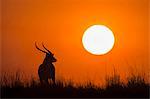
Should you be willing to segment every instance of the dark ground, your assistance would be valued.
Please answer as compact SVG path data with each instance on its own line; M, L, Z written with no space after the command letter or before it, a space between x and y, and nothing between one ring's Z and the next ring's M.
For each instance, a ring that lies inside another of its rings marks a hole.
M1 97L4 98L47 98L53 97L58 98L63 97L67 98L69 97L73 98L75 97L88 98L92 97L109 98L150 98L150 93L149 88L150 90L150 84L146 83L143 77L141 76L134 76L129 77L127 83L125 84L120 81L120 76L116 75L113 75L113 77L107 77L106 82L106 84L104 88L99 87L95 86L91 83L90 82L84 85L77 86L75 87L72 81L65 83L62 81L56 81L56 83L55 85L51 83L47 86L41 86L41 83L40 85L39 81L33 79L28 83L23 82L22 83L20 74L16 74L16 76L12 78L12 77L8 79L8 75L3 76L0 83L1 85ZM10 82L11 80L11 83L7 83Z
M61 83L57 83L55 86L51 84L49 87L40 86L40 84L36 84L29 86L23 87L25 86L18 85L12 86L14 87L6 86L4 87L3 85L1 88L1 97L6 98L12 97L17 98L15 97L32 98L37 98L42 97L40 98L47 97L100 97L107 98L118 97L122 98L128 97L133 98L131 97L138 98L149 98L149 90L150 86L146 84L142 84L126 85L127 86L121 85L117 85L119 84L108 86L105 88L104 89L96 87L91 84L90 84L86 86L82 86L74 87L71 85L65 85L65 86Z

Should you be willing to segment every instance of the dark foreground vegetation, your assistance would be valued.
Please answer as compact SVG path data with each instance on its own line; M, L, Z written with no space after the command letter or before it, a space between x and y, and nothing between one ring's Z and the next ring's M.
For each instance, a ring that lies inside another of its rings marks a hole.
M16 74L15 77L14 77L10 79L6 79L9 77L5 77L6 75L2 77L1 78L1 97L3 98L16 97L33 98L56 97L101 97L105 98L120 97L128 97L133 98L131 97L138 98L149 98L149 91L150 85L146 83L142 77L140 76L134 76L129 77L127 83L125 84L120 81L120 77L117 75L113 75L113 77L107 77L106 80L106 86L103 88L95 86L91 83L88 83L85 85L74 86L74 85L71 81L67 83L65 83L62 81L56 81L56 84L51 84L48 86L42 86L37 80L33 79L28 83L22 82L19 74ZM8 81L11 80L11 83Z

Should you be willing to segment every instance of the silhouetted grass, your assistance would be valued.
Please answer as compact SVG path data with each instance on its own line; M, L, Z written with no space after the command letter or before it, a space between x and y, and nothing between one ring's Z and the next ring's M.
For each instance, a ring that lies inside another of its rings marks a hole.
M82 85L74 86L74 83L72 81L66 82L59 80L57 80L55 85L51 83L50 84L49 86L42 86L39 81L32 78L30 82L26 82L21 80L21 75L18 71L15 75L11 75L11 76L6 73L1 77L1 97L9 98L10 97L25 97L23 98L31 97L29 98L35 97L33 98L42 97L108 97L106 98L113 97L138 97L148 98L149 96L149 88L150 88L149 84L147 84L142 76L137 76L133 75L127 79L127 84L121 82L120 77L119 75L115 74L111 77L106 77L106 86L103 88L96 86L90 82L86 83L88 84Z

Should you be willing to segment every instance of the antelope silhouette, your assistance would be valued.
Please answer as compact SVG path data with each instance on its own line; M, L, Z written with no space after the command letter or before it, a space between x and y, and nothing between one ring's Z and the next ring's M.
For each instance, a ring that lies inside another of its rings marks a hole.
M57 61L55 57L54 58L54 54L53 54L45 47L43 43L42 44L43 48L47 51L41 50L37 45L35 41L35 47L40 51L46 54L45 58L43 62L39 67L38 69L38 73L40 80L41 84L45 84L48 85L49 84L48 79L50 79L54 82L52 83L55 84L55 68L53 64L52 63Z

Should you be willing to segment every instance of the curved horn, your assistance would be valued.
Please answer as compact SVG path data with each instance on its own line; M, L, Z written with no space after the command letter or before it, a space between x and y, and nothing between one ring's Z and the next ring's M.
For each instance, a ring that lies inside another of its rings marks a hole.
M44 46L43 42L42 45L46 51L47 50L51 55L52 53Z
M38 50L44 52L42 53L46 53L48 52L41 50L37 45L35 41L35 45Z

